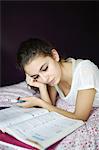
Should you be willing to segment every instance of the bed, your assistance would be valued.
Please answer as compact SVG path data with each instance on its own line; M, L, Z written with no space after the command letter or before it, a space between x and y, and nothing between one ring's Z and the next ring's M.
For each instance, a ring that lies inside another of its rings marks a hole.
M48 148L48 150L99 150L99 107L97 108L93 108L90 114L90 116L86 123L85 124L69 135L63 139L59 142ZM27 96L31 96L38 93L28 88L26 82L24 81L21 82L13 85L8 86L0 87L0 108L7 107L9 107L13 105L13 99L14 99L20 96L24 97ZM65 101L61 100L63 99L58 99L56 106L59 107L65 110L72 111L73 111L74 107L72 106L68 106ZM1 144L0 149L3 150L7 150L6 146L2 146ZM14 148L12 149L14 150Z

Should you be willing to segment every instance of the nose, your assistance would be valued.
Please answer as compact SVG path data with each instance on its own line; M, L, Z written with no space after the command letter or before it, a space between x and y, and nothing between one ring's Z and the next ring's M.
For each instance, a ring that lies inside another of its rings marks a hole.
M46 83L48 82L48 76L41 73L39 73L39 75L45 84Z

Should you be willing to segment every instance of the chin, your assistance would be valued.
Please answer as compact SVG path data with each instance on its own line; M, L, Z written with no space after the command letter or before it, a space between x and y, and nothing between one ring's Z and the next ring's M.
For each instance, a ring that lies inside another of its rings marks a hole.
M55 81L54 86L59 84L60 80L56 80L56 83Z
M60 83L60 79L59 77L56 81L56 84L59 84Z

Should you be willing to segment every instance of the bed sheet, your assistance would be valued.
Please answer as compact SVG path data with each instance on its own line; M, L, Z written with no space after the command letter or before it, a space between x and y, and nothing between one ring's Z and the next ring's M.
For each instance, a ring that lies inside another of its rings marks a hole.
M48 148L48 150L99 150L99 107L97 108L93 108L90 114L90 116L88 120L86 121L84 125L79 128L69 135L67 136L59 142ZM14 104L13 99L14 99L20 96L22 97L35 95L40 96L32 90L28 88L26 82L24 81L13 85L1 87L0 90L0 107L9 107L13 105ZM58 99L56 106L65 110L72 111L74 110L74 106L67 105L67 104L64 100L60 99ZM7 148L5 147L1 147L0 146L1 150L7 150Z

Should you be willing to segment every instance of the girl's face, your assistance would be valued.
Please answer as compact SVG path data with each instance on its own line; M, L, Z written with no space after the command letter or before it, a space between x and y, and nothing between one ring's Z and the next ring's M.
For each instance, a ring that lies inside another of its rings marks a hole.
M46 56L39 56L37 57L32 61L28 64L25 65L24 69L26 74L27 74L35 80L42 83L47 84L51 86L53 86L59 83L61 78L61 69L60 65L58 61L59 61L59 55L57 58L58 52L57 55L56 53L54 57L54 54L52 57L48 56L44 57Z

